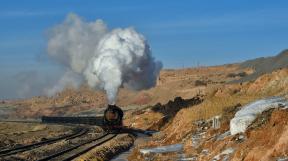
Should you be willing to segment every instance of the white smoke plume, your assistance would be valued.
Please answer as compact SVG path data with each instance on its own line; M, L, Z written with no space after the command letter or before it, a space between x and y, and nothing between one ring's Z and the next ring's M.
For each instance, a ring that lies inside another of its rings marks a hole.
M65 89L65 87L68 87L79 88L83 82L83 78L82 75L76 73L70 70L67 70L62 77L58 80L57 84L52 87L48 88L44 88L44 93L49 96L53 96L54 94L59 92Z
M102 20L97 20L94 22L85 22L78 16L74 14L69 14L63 23L58 25L51 29L48 41L48 54L57 61L67 67L67 72L55 87L53 87L47 94L52 95L64 89L69 83L76 87L83 83L83 80L87 81L88 85L96 89L105 90L110 104L115 104L117 94L120 86L135 90L146 89L154 86L159 72L162 67L162 63L154 60L151 54L150 48L144 36L136 32L133 28L117 29L109 30L106 25ZM83 78L83 79L79 79L79 75ZM68 77L70 81L66 81Z

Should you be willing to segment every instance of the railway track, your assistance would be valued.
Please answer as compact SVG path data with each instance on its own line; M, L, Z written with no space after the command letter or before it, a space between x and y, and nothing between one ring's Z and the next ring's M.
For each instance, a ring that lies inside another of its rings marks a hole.
M118 135L116 134L105 133L99 137L86 141L82 143L77 144L67 149L66 149L45 157L37 161L59 160L64 161L69 161L80 156L85 153L98 146L112 139Z
M77 130L71 134L70 134L55 138L53 138L46 140L31 144L27 145L20 146L15 148L1 150L0 153L0 157L10 156L11 155L22 152L26 151L46 145L54 143L58 141L66 139L66 140L70 140L83 135L87 133L88 132L88 128L80 127L82 128L77 128Z
M144 134L149 135L149 133L146 134L145 131L137 129L121 128L117 129L113 133L109 132L101 133L97 136L85 135L92 129L86 126L84 127L77 127L77 130L71 134L55 138L50 139L27 145L21 146L15 148L0 150L0 159L8 160L10 159L15 160L22 159L17 157L18 153L21 153L20 156L22 155L22 152L29 151L31 156L27 158L25 157L21 160L31 160L46 161L55 160L60 161L58 160L65 161L72 160L86 153L96 147L101 145L117 136L120 133L129 133L133 134L133 132L139 132ZM57 143L62 140L69 140L66 144L70 146L64 146L58 149L53 150L48 153L44 151L40 150L38 154L38 148L46 149L45 146L52 147ZM80 138L84 135L86 136L79 140L78 137ZM67 125L72 126L71 123ZM77 140L71 140L75 138ZM35 149L36 153L33 152Z
M109 133L105 132L100 136L87 140L81 141L83 142L76 143L68 148L63 148L63 149L59 151L59 150L52 154L39 159L38 161L59 160L64 161L68 161L78 157L96 147L101 145L117 136L117 134L113 133ZM77 129L74 133L56 138L54 138L47 140L23 146L15 147L17 148L5 149L0 151L0 160L4 159L4 160L8 159L15 154L31 150L47 145L55 143L62 140L71 140L75 138L79 137L88 133L89 129L84 127L82 127Z

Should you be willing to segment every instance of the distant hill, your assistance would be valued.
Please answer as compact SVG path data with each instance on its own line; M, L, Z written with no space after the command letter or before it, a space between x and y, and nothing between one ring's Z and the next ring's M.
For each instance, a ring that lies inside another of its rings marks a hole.
M236 82L243 82L247 81L254 80L260 76L266 73L270 73L273 71L278 70L276 69L287 68L288 66L288 50L286 49L278 54L278 55L270 57L263 57L250 60L240 63L240 68L251 68L255 70L256 71L252 74L242 78Z

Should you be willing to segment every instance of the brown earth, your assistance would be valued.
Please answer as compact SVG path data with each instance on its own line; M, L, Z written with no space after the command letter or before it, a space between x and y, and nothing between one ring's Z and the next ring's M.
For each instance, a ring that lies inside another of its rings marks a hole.
M28 123L6 122L0 122L0 145L1 149L5 149L10 148L21 145L27 145L33 143L38 142L42 140L56 137L72 133L72 127L60 125L48 125L36 123Z
M172 100L176 97L181 97L185 99L189 99L198 94L205 94L207 88L210 88L215 86L224 84L226 82L239 79L239 76L233 77L227 76L232 73L237 73L250 70L242 70L238 69L238 65L225 65L223 66L205 67L176 70L165 70L161 71L157 84L157 86L151 89L138 92L125 89L120 89L118 96L117 104L124 107L129 106L143 106L153 105L159 103L165 104L170 100ZM104 93L100 91L95 91L86 86L82 86L79 90L67 89L53 97L48 97L40 96L29 99L15 101L3 103L3 105L17 107L15 111L10 116L10 118L16 117L17 118L36 118L46 114L46 116L53 115L71 115L80 114L83 112L87 111L93 114L101 112L107 105L107 101Z
M177 143L183 143L185 156L195 156L200 160L210 160L226 149L233 148L234 150L231 154L219 156L221 158L228 157L233 160L275 160L280 157L287 157L288 153L287 144L287 110L277 110L271 111L260 116L266 121L262 122L256 121L245 134L224 137L219 139L220 136L229 130L229 123L236 111L246 104L261 98L273 96L283 96L287 98L288 84L288 68L276 69L245 82L236 82L239 80L255 73L254 68L240 68L239 64L172 70L162 70L159 77L157 84L154 88L137 92L124 89L120 89L118 96L117 104L126 109L124 124L128 126L145 129L154 130L160 130L160 132L152 137L150 141L142 144L135 148L129 159L132 160L140 160L145 158L139 152L139 148L153 147L161 145L167 145ZM53 97L35 97L30 99L7 102L3 102L1 106L8 105L17 108L10 116L20 118L36 118L43 115L71 115L80 114L84 112L94 115L101 112L107 103L104 92L96 92L86 86L82 86L80 90L68 89ZM219 115L221 122L220 130L211 128L211 118ZM194 146L191 140L192 137L201 134L201 138L197 146ZM173 155L168 153L154 156L153 160L161 160L166 155ZM202 101L189 104L184 100L197 99Z
M161 145L167 145L177 143L181 143L185 144L185 154L188 156L196 156L200 160L210 160L222 151L231 147L235 149L233 155L229 156L234 160L275 160L282 157L287 157L288 153L287 144L287 110L276 110L270 115L263 114L262 119L269 120L259 125L259 123L250 128L244 135L245 140L238 139L239 135L226 137L223 140L215 141L215 137L229 130L229 124L230 120L241 106L258 99L273 96L282 96L287 97L287 83L288 69L281 69L271 73L265 74L254 81L238 84L228 84L218 85L217 88L211 88L206 90L206 94L203 102L197 105L192 105L187 108L181 108L173 118L165 121L169 123L160 127L161 133L154 136L150 142L140 145L134 151L129 160L144 159L137 149L142 148L153 147ZM133 120L131 125L139 124L143 127L149 127L147 125L150 121L150 126L157 124L162 125L160 120L164 116L157 112L153 111L153 107L146 109L144 113L140 113L134 112L134 118L142 118L139 120ZM222 121L221 128L216 130L211 128L211 120L203 125L201 132L205 132L204 139L202 139L200 145L196 148L192 146L191 137L197 133L200 133L199 128L196 124L200 120L206 120L217 115L220 116ZM153 157L154 160L162 160L164 156L159 154ZM203 150L209 150L209 155L203 153ZM149 115L159 115L157 118L149 117ZM142 120L149 120L149 122L141 121ZM144 126L140 123L147 124ZM202 129L207 128L206 131Z

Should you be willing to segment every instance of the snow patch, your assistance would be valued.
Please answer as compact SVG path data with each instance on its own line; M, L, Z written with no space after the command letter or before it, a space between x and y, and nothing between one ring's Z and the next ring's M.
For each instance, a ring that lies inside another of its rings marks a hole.
M183 144L173 144L175 145L162 146L154 148L144 149L140 149L140 153L144 154L145 156L145 154L154 153L160 153L175 152L182 151L183 149Z
M221 156L225 155L224 156L223 160L228 160L228 155L232 154L234 151L234 149L233 148L229 148L223 151L212 159L212 161L217 161L221 159Z
M226 132L221 134L217 136L216 137L216 141L223 140L224 140L224 138L230 135L231 135L230 131L226 131Z
M277 161L288 161L288 157L284 158L278 158Z
M197 157L192 157L188 158L184 158L177 160L180 161L197 161Z
M271 97L273 98L263 99L259 100L245 106L235 114L235 116L230 122L230 131L232 135L243 132L245 132L247 127L256 119L257 115L258 115L267 110L273 108L283 107L287 107L287 100L286 102L285 98L279 97Z

